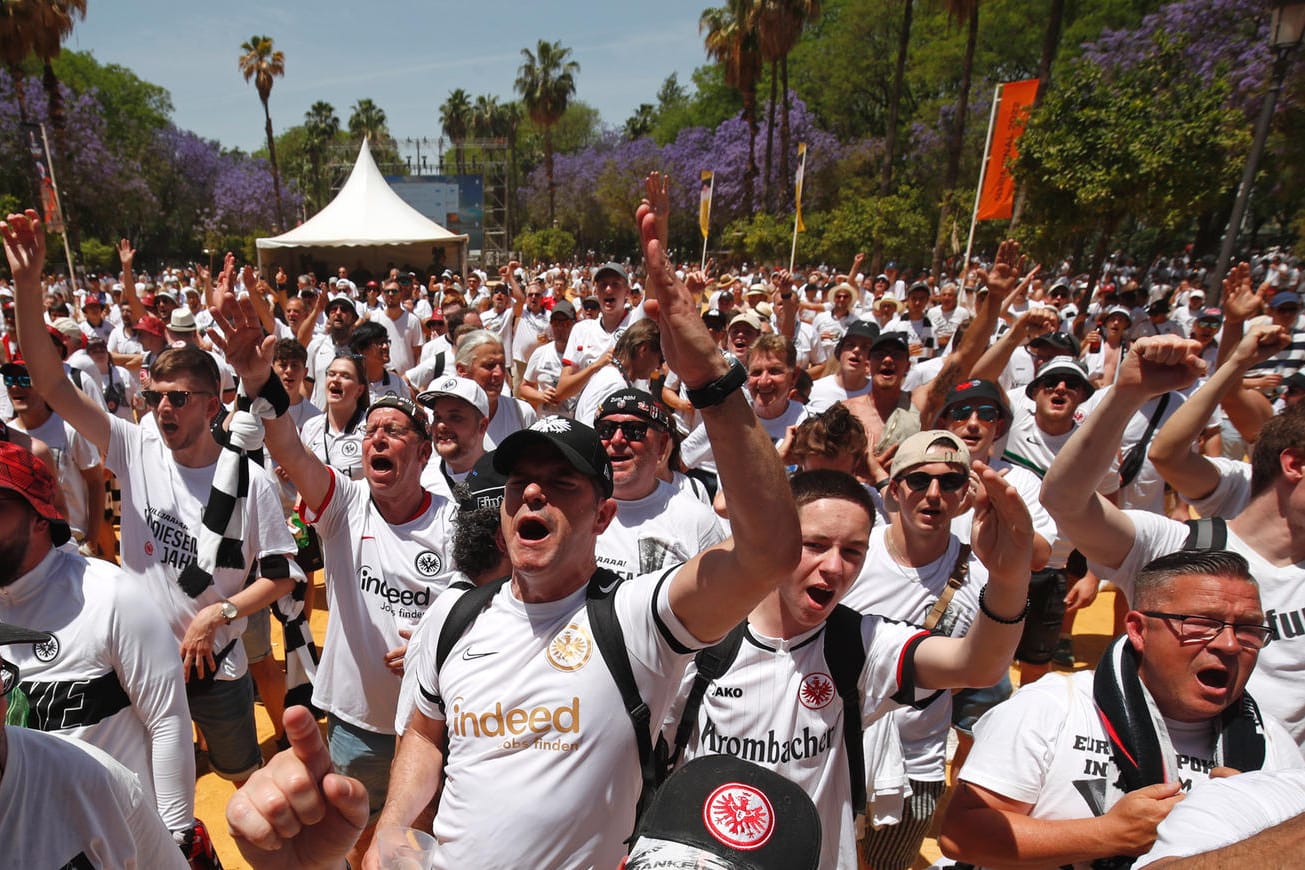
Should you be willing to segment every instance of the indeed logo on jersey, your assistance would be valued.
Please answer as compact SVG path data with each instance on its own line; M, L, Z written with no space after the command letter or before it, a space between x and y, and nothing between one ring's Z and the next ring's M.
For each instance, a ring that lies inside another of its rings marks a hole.
M369 566L363 565L360 570L359 581L360 589L365 593L379 597L383 602L381 608L384 612L392 613L401 618L418 619L430 604L432 593L428 586L418 590L404 589L393 586L387 582L383 576L373 573ZM395 609L397 608L412 608L411 610Z
M754 763L775 765L810 758L829 752L834 738L833 729L827 729L817 735L809 726L804 725L800 733L789 739L778 739L774 729L770 729L764 739L732 737L721 734L713 720L708 715L700 737L700 745L708 754L727 754Z
M540 705L529 709L518 707L504 709L502 703L496 703L492 711L476 712L462 708L464 699L460 696L452 700L447 721L453 737L507 737L503 744L503 749L534 748L570 751L576 747L577 742L567 742L560 739L551 741L543 740L542 735L552 732L559 734L579 734L581 725L580 704L578 696L573 696L570 703L551 707Z

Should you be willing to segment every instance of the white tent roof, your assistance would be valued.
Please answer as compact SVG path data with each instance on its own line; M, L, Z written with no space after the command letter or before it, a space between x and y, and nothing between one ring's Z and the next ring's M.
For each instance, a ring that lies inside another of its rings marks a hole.
M258 249L313 247L362 247L393 245L466 243L470 237L454 233L426 217L402 200L385 181L371 155L368 143L364 142L350 176L336 197L315 216L303 224L279 236L256 239Z

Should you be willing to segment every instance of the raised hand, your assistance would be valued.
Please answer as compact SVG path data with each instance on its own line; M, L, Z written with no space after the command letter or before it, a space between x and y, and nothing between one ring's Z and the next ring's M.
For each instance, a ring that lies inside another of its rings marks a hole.
M1032 556L1033 540L1032 521L1027 507L1014 487L1002 476L982 462L974 461L971 469L977 477L979 485L974 491L974 510L971 535L971 544L976 555L988 570L992 579L1022 578L1027 583Z
M1185 388L1206 371L1206 364L1200 355L1201 349L1197 341L1173 336L1150 336L1138 340L1130 346L1121 363L1114 387L1121 394L1126 391L1140 391L1149 398L1166 392Z
M1261 313L1263 301L1252 286L1249 263L1243 262L1233 268L1223 282L1222 306L1226 320L1243 322Z
M1004 300L1019 289L1024 261L1017 241L1009 239L1001 243L991 269L980 274L990 293L995 295L998 300Z
M669 176L653 170L645 179L645 200L656 217L656 228L657 238L664 249L668 243L670 206L669 191Z
M1251 328L1243 337L1232 353L1232 357L1237 363L1248 367L1267 360L1290 345L1291 339L1290 333L1283 327L1268 323L1260 323Z
M331 758L311 713L305 707L290 707L284 714L285 733L291 748L277 753L267 765L255 772L227 803L226 816L230 832L244 860L255 870L339 868L368 820L368 795L361 781L331 773Z
M276 337L265 333L252 301L247 297L237 302L229 286L230 270L225 270L212 295L218 303L209 308L218 329L209 331L210 337L240 378L247 395L255 395L270 376Z
M128 239L122 238L118 244L117 249L120 261L124 270L131 270L136 252Z
M45 234L43 225L37 212L28 208L23 214L10 214L7 220L0 223L0 229L10 270L16 284L34 282L38 287L46 255Z

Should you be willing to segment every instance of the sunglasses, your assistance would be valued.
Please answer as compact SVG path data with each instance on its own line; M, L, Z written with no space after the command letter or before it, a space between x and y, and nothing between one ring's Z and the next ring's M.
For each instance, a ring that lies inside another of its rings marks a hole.
M638 443L646 440L650 424L646 422L632 421L599 421L595 423L594 429L599 438L604 441L611 440L619 429L627 443Z
M1079 390L1086 391L1088 388L1088 384L1079 378L1062 376L1063 375L1052 375L1034 381L1033 385L1035 390L1053 390L1063 382L1068 390Z
M185 406L192 395L215 395L210 391L196 391L174 390L163 391L151 390L142 390L141 395L148 407L157 408L165 396L173 408L180 408Z
M973 414L977 414L980 421L989 423L997 420L1002 416L999 408L993 405L975 405L963 404L950 406L945 412L949 419L955 422L967 421Z
M927 491L933 482L937 481L941 491L947 493L954 493L967 486L970 478L968 474L955 471L934 475L919 471L907 474L899 479L910 489L917 492Z
M7 387L16 387L29 388L33 385L30 375L11 375L7 374L3 376L4 385Z

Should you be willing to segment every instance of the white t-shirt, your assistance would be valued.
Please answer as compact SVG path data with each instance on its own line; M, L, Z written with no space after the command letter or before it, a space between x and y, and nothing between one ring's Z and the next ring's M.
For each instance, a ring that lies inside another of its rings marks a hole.
M1265 711L1281 721L1299 744L1305 747L1305 563L1279 567L1267 562L1229 528L1226 548L1245 557L1249 563L1251 575L1256 579L1267 622L1276 632L1274 640L1261 650L1255 667L1245 687ZM1131 603L1134 578L1139 570L1154 558L1181 550L1190 532L1186 524L1144 511L1128 510L1127 515L1135 527L1135 541L1117 571L1090 562L1090 566L1101 578L1111 580Z
M704 469L715 473L717 469L714 453L705 426L700 423L681 443L681 458L687 468ZM790 400L785 409L779 416L772 418L757 417L758 422L778 447L786 435L788 427L797 425L812 415L809 406Z
M329 610L331 614L314 688L313 704L358 727L382 734L392 734L401 679L384 665L385 653L406 643L398 631L413 628L437 596L448 586L453 570L448 551L452 537L452 519L457 506L448 500L427 495L420 511L407 523L390 525L376 510L368 484L347 479L332 468L332 484L320 512L315 516L305 508L304 519L314 525L321 536Z
M412 348L420 346L423 342L423 335L420 320L409 311L401 309L398 319L392 319L383 308L371 317L371 321L382 325L388 334L391 342L390 350L391 366L397 371L405 371L415 365L416 361Z
M1238 515L1250 501L1250 488L1252 472L1251 465L1245 461L1216 457L1205 457L1215 465L1219 473L1219 481L1214 490L1203 498L1189 501L1193 508L1203 517L1221 516L1230 518Z
M362 421L351 430L339 433L332 431L329 422L329 415L324 413L310 418L300 427L300 437L303 444L323 463L334 468L353 480L361 480L363 476L362 463Z
M504 348L512 348L514 320L513 309L510 304L501 312L496 312L492 306L480 313L483 328L493 332L499 339Z
M996 458L988 464L993 470L1004 474L1007 483L1012 485L1030 513L1034 533L1040 536L1050 544L1054 552L1058 539L1058 531L1054 520L1040 503L1041 479L1031 471ZM972 529L973 508L952 520L951 532L963 542L969 543ZM1053 565L1049 567L1064 568L1063 563Z
M101 750L77 740L22 728L4 728L9 753L0 783L0 829L6 865L18 868L168 868L186 870L187 863L134 774Z
M21 419L16 417L8 422L9 426L18 431L26 433L45 442L52 452L59 475L59 485L65 497L69 524L76 535L84 536L87 528L88 514L88 502L87 483L80 472L100 466L99 451L84 437L58 415L53 413L44 423L30 430L24 428Z
M337 346L329 334L322 334L313 336L307 350L308 355L307 368L308 377L314 382L310 401L319 408L324 410L326 406L326 370L339 353L348 352L347 346Z
M511 344L513 362L526 363L538 345L540 334L548 337L546 344L552 344L552 335L550 323L550 310L541 307L539 314L532 313L528 307L523 307L517 320Z
M555 342L551 341L535 349L531 355L524 372L524 380L534 384L541 388L555 387L559 381L562 369L562 361ZM565 400L559 405L542 404L539 410L540 415L558 415L573 418L578 396L574 396Z
M601 404L609 396L628 387L629 383L616 365L610 364L595 372L587 381L577 397L574 420L592 427Z
M1165 817L1158 827L1156 840L1150 851L1138 859L1132 866L1142 868L1165 858L1193 856L1237 843L1305 812L1305 769L1253 771L1230 777L1194 784L1190 794Z
M510 434L529 427L538 418L530 403L511 397L505 390L500 396L483 439L484 448L487 452L492 450Z
M975 743L958 778L1019 802L1032 804L1030 818L1052 820L1097 817L1107 811L1108 781L1117 780L1120 774L1111 757L1110 743L1092 698L1094 672L1082 670L1072 675L1050 674L1016 692L1010 699L989 710L975 725ZM1205 778L1216 764L1215 733L1211 723L1182 723L1166 720L1177 757L1177 776L1186 791L1195 779ZM1267 716L1265 722L1267 743L1265 769L1305 767L1304 759L1280 724ZM1081 862L1073 866L1086 870L1091 862Z
M179 465L153 425L134 425L110 415L110 443L105 466L117 476L122 491L121 554L123 568L141 584L140 589L169 622L178 648L194 618L202 608L225 601L243 589L250 567L271 554L292 557L298 550L285 523L277 485L268 472L251 463L242 552L245 568L216 568L212 584L193 599L177 584L181 571L197 557L196 533L202 521L202 511L210 499L216 463L196 469ZM214 650L219 651L236 641L218 668L217 680L234 680L245 673L247 661L243 645L238 642L247 625L244 616L215 629ZM298 571L291 557L291 572Z
M921 625L946 586L956 564L961 543L953 534L944 555L919 569L900 565L888 552L884 538L887 528L877 526L871 533L867 555L861 572L841 603L864 614L872 614ZM901 735L903 755L908 776L918 781L940 781L944 779L947 729L951 726L951 693L943 693L921 710L901 709L892 713ZM946 613L934 630L943 635L959 637L968 632L978 612L978 594L988 580L987 568L972 553L968 561L969 575L964 585L954 593Z
M725 675L709 684L682 759L686 762L703 755L728 754L772 769L799 785L812 798L822 822L821 868L855 868L856 847L842 705L825 658L824 625L786 640L763 636L748 627L736 658ZM928 635L918 627L867 615L861 620L862 643L868 654L858 682L861 695L863 728L902 704L909 704L931 693L914 689L913 654L916 640ZM662 734L673 745L683 706L697 674L696 663L691 662Z
M433 830L441 846L435 865L439 869L521 866L522 843L530 844L530 866L578 870L617 867L626 851L622 841L631 834L641 783L635 737L616 684L597 649L585 605L585 585L561 600L526 604L516 597L507 582L467 631L453 645L440 673L435 672L436 639L450 608L462 593L452 591L438 599L409 674L419 683L415 704L425 716L446 722L448 737L444 786ZM669 603L670 573L641 576L620 585L614 602L637 686L654 724L664 722L692 652L703 645L678 620Z
M815 315L811 322L812 328L818 342L827 358L833 355L834 349L848 327L857 320L861 319L857 313L851 310L843 316L836 316L830 309Z
M615 329L609 333L603 327L601 319L585 320L577 322L571 331L563 358L564 364L572 366L573 370L578 371L589 366L604 353L612 348L625 330L638 320L644 317L642 306L627 312Z
M369 401L373 403L386 396L392 395L412 399L411 392L408 387L396 372L387 369L383 373L381 379L368 383Z
M626 578L658 571L684 561L724 540L726 536L714 511L693 496L663 481L658 481L654 491L642 499L618 500L616 517L598 538L596 548L597 565Z
M806 407L812 415L821 413L833 405L846 399L869 394L872 387L872 382L868 380L862 388L850 392L839 384L835 375L831 374L817 379L813 383Z

